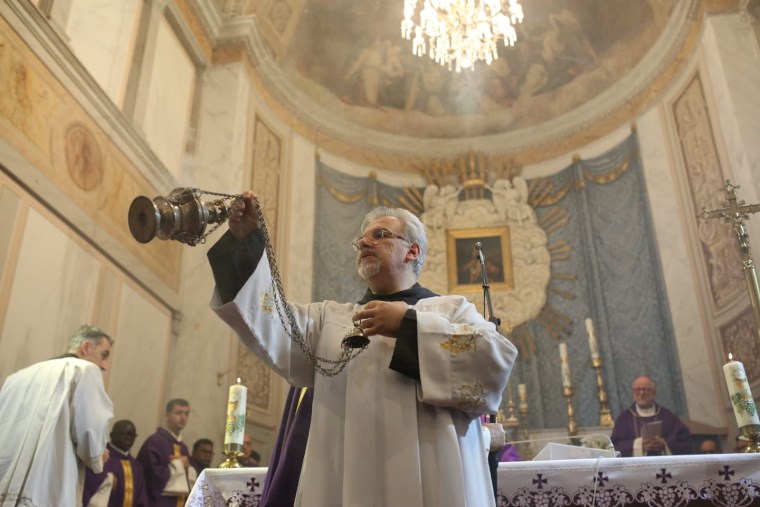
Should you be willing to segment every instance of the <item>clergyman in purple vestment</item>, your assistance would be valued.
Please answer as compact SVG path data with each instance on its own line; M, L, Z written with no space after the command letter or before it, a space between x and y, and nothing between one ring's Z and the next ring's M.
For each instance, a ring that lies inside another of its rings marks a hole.
M690 431L680 419L669 410L655 403L656 388L653 379L647 376L640 376L633 381L632 391L635 402L616 419L611 438L616 450L620 452L623 457L667 455L672 454L690 454L691 438ZM642 427L651 423L659 423L661 427L658 436L648 437L642 434Z
M120 420L115 423L110 434L111 441L108 445L109 458L104 465L103 472L96 474L87 468L85 478L83 500L83 506L88 507L92 499L107 478L108 473L112 474L113 481L107 503L108 507L149 507L142 465L129 453L137 434L134 424L128 420ZM103 502L97 505L105 505Z
M190 465L190 454L187 447L181 440L180 433L186 424L189 417L190 406L186 400L174 399L167 403L165 426L160 428L144 442L138 454L137 459L143 467L146 481L149 504L153 507L183 507L190 489L184 494L164 495L163 493L170 479L182 481L182 477L187 477L188 469L192 470L193 478L196 472Z

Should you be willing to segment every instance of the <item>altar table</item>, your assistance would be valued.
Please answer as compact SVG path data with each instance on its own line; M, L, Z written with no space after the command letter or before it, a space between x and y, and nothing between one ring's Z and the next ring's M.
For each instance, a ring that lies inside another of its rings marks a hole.
M716 454L709 455L627 458L609 458L501 463L498 472L499 495L497 506L502 507L685 507L712 506L723 507L760 507L760 454ZM267 468L242 468L237 469L206 469L199 477L185 505L191 507L258 507Z

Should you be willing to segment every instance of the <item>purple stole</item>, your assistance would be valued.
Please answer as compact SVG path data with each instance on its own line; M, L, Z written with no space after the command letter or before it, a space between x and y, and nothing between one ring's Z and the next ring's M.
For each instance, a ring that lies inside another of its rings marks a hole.
M179 441L165 428L157 428L159 429L144 442L136 458L142 466L144 471L149 503L152 507L183 507L187 498L185 495L179 496L162 496L163 491L170 478L169 463L169 456L189 456L188 448L184 443Z
M104 465L103 472L97 474L86 467L83 500L83 505L87 507L89 501L106 478L108 472L114 475L114 483L109 500L108 507L148 507L142 468L135 458L130 455L125 455L110 444L107 446L110 454L109 459Z

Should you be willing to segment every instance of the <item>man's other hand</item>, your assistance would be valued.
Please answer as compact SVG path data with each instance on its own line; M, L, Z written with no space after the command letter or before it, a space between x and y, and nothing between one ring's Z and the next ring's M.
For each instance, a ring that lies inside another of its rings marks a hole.
M505 447L506 443L506 434L502 424L498 423L483 423L483 426L489 430L490 436L490 441L489 452L494 452L499 451Z
M399 301L394 302L378 301L371 301L365 305L364 309L353 314L353 321L360 321L360 327L367 336L378 335L395 338L397 337L401 322L409 307L406 303Z

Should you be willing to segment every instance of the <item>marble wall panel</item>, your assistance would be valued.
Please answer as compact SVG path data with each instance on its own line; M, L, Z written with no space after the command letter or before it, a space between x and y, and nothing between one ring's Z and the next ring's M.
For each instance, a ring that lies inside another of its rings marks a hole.
M82 324L92 322L100 271L100 262L76 241L69 237L60 226L35 209L30 209L25 227L0 337L0 379L21 368L42 360L57 356L65 352L68 338Z
M144 127L146 137L153 150L170 172L181 181L185 179L182 174L182 164L188 132L195 81L196 67L168 21L163 17L158 30L147 98L147 110Z
M314 159L314 145L300 136L294 135L292 139L291 150L291 164L292 172L298 172L288 179L290 184L286 194L290 196L287 218L290 224L289 231L288 244L291 250L300 254L289 256L286 271L288 275L288 293L292 300L304 303L310 302L312 293L313 271L315 184L315 175L316 167Z
M19 195L5 185L0 188L0 215L3 219L0 223L0 276L5 272L11 247L11 241L18 213L20 203Z
M66 30L71 46L78 59L115 104L121 104L131 61L140 9L143 2L136 0L121 0L117 2L106 0L72 0Z
M108 385L108 392L114 404L114 420L129 419L135 423L139 435L133 450L135 454L144 440L163 422L166 378L171 337L171 314L162 306L140 291L136 290L127 283L122 282L117 307L117 318L113 334L115 340ZM185 392L185 397L190 398L192 389L189 385Z

